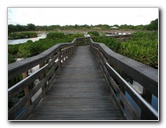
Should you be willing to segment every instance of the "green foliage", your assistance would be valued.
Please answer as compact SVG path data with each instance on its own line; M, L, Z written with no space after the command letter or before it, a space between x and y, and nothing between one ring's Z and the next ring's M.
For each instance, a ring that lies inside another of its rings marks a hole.
M37 37L37 33L35 32L13 32L15 33L10 33L8 37L10 39L17 39L30 38Z
M65 34L63 33L53 32L49 32L51 33L47 34L47 39L53 39L51 40L61 39L65 37Z
M8 45L8 63L12 63L15 62L15 58L19 58L17 56L17 54L20 44L15 44L17 45Z
M19 75L8 81L8 88L9 88L23 79L22 76L22 74Z
M12 63L15 62L15 58L14 57L12 54L8 54L8 63Z
M41 40L35 42L29 41L20 45L18 51L17 56L22 58L26 58L37 55L49 48L57 43L59 43L59 42L52 40L45 39L41 39Z
M156 32L137 32L132 35L131 39L125 42L120 42L114 39L109 37L101 38L96 38L94 39L95 41L104 43L110 48L114 51L121 54L133 59L150 66L156 68L158 68L158 33Z
M36 26L35 25L30 23L31 24L27 24L27 29L30 31L35 31L36 30Z
M84 37L83 34L78 33L72 34L67 34L56 32L49 32L51 33L47 34L47 39L52 40L59 40L60 42L64 42L62 41L67 42L71 42L74 38L79 37Z
M13 24L8 25L8 34L12 33L13 32L27 31L35 31L36 30L36 26L35 25L30 23L30 24L25 25L21 25L17 24L18 25L11 25Z
M17 54L18 50L18 49L21 44L10 45L9 43L8 48L8 53L12 54L14 54L12 55Z
M158 29L158 19L156 19L152 21L151 22L147 27L147 30L153 30L157 31Z
M21 45L20 46L18 49L18 54L16 54L20 57L26 57L24 58L30 57L30 56L32 52L33 51L29 51L31 50L30 47L32 45L29 45L33 42L29 41L25 43L24 43Z
M101 35L97 32L95 31L91 31L87 33L92 37L93 36L99 36Z
M110 26L106 24L100 24L95 26L96 27L98 27L103 30L107 30L110 29Z
M75 38L82 37L84 37L84 35L79 33L74 33L76 34L69 34L65 35L67 40L66 41L70 42L71 41Z

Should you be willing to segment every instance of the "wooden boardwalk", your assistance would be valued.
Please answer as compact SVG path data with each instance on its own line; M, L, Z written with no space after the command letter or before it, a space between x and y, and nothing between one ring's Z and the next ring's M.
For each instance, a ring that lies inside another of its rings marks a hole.
M52 86L50 90L39 104L32 114L28 118L28 120L124 120L119 110L116 106L110 93L110 90L102 74L102 72L99 66L90 50L89 46L78 46L73 56L64 64L62 69L54 81Z

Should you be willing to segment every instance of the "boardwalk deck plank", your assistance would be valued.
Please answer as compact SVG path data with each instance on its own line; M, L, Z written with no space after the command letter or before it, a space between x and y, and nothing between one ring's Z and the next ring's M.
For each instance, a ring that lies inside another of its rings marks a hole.
M108 87L106 82L102 74L102 72L94 57L89 48L89 46L78 46L72 58L65 63L60 73L53 82L53 85L50 90L43 99L42 101L35 110L28 118L28 120L122 120L123 118L121 114L116 106L110 93L109 87Z

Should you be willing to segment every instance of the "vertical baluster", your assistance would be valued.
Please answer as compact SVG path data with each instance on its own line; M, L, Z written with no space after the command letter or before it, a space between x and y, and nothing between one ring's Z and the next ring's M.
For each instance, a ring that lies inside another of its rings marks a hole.
M143 87L143 92L142 96L145 100L151 104L152 99L152 95L149 91L144 88ZM141 119L146 119L144 120L149 119L154 119L152 118L153 116L150 112L149 114L147 108L145 108L141 110Z
M40 81L44 78L46 74L44 73L43 73L39 75L39 79ZM44 96L45 95L46 87L44 85L42 88L42 95ZM39 64L39 69L45 65L44 61L43 63Z
M152 99L152 95L149 91L144 88L143 89L143 94L142 95L145 100L151 104Z
M61 69L63 61L63 51L61 47L60 51L60 55L59 59L60 63L59 64L61 65L59 65Z
M27 85L24 89L24 93L26 96L29 92L29 89ZM28 76L28 72L26 72L22 73L22 75L23 79L27 77ZM31 100L27 101L26 106L27 110L28 109L30 105L30 101Z

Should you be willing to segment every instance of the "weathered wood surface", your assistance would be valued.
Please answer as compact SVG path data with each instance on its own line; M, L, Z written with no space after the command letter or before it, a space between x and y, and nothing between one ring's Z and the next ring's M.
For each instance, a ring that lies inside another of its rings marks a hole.
M60 73L53 82L53 85L50 90L46 95L38 106L34 111L28 118L28 120L124 120L121 114L116 106L110 93L110 90L102 74L102 72L88 46L78 46L75 53L70 60L66 62L62 69Z

